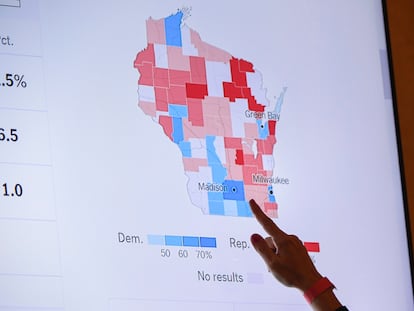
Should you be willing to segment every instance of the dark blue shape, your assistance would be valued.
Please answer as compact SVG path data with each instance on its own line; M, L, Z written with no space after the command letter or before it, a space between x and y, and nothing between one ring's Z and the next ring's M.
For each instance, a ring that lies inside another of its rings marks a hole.
M201 247L205 247L216 248L217 247L216 238L208 237L200 237L200 245Z
M227 189L223 194L223 198L228 200L245 201L244 185L243 181L227 180L225 180L223 184Z
M172 15L166 18L164 24L165 24L166 44L170 46L175 46L180 47L182 46L181 27L181 23L183 15L183 13L182 12L178 12L174 15Z

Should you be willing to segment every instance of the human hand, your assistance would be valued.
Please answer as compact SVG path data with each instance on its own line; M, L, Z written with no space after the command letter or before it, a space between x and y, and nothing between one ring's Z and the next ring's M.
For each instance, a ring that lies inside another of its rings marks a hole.
M303 293L322 277L316 269L305 247L298 237L293 235L289 235L282 231L261 209L254 200L250 200L250 206L253 213L258 221L270 236L265 239L258 234L251 235L251 242L255 249L261 256L276 279L286 286L299 288Z

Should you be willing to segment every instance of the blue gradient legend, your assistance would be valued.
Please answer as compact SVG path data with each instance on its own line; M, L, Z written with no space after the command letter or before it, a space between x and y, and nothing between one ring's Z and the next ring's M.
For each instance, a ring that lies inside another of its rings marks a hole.
M149 234L147 237L148 244L152 245L173 246L193 247L212 248L217 248L217 241L215 237L208 237L190 236L168 235L155 235Z

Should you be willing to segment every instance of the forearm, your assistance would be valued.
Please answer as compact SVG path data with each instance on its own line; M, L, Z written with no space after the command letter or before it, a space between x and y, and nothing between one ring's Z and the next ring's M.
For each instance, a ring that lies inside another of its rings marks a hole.
M265 239L260 234L252 234L251 241L255 249L261 256L276 279L286 286L298 288L302 293L314 311L343 311L347 310L339 301L333 292L335 286L325 277L318 272L301 240L293 235L288 235L275 224L261 209L254 200L250 200L250 204L252 211L256 218L263 228L270 236Z

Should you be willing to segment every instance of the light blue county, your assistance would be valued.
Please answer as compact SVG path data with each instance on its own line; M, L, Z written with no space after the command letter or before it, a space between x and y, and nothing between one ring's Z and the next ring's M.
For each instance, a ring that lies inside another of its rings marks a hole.
M175 104L169 104L168 106L168 110L169 116L173 117L182 118L187 118L188 116L188 110L187 106Z

